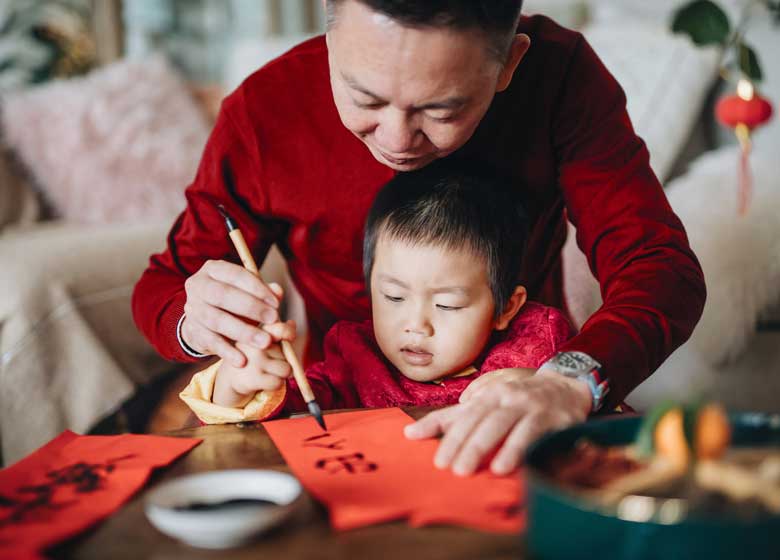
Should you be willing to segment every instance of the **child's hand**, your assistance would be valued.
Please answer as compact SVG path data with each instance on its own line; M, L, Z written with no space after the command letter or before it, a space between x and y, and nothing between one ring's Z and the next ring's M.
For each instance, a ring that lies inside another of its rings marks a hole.
M263 330L269 334L274 342L267 348L263 350L252 347L242 347L241 350L247 355L247 364L242 367L237 367L225 360L220 364L217 374L211 402L222 406L233 407L243 407L258 391L279 389L292 372L291 368L285 359L278 341L285 340L293 341L296 336L296 326L294 321L286 321L263 326Z
M510 385L515 384L534 375L537 370L529 368L506 368L493 371L482 375L470 383L460 396L459 402L463 403L468 401L481 391L487 387L499 384L506 385Z

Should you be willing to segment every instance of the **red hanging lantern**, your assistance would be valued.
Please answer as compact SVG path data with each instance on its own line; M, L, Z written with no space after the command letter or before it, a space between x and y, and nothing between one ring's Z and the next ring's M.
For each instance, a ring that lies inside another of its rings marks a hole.
M751 150L751 141L750 137L752 130L762 125L770 119L773 111L771 103L765 98L756 93L752 83L745 79L740 79L736 94L731 95L721 98L716 106L716 117L721 123L734 129L741 148L739 188L739 213L743 214L747 211L752 193L752 182L749 168L748 157Z

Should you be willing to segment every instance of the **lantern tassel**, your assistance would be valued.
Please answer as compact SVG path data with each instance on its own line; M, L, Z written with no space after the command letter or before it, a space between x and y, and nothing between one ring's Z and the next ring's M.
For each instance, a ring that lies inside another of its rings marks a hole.
M739 167L738 204L738 209L739 215L743 216L747 213L752 197L752 178L749 161L749 157L752 145L750 138L750 132L748 127L744 124L740 122L735 129L741 150Z

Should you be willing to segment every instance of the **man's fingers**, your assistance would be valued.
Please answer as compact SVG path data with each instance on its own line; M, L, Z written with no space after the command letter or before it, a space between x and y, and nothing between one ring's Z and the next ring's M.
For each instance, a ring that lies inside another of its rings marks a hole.
M517 468L528 447L537 439L548 431L561 428L570 424L565 415L543 414L531 414L524 417L510 432L501 448L492 461L490 468L495 474L504 475Z
M233 315L245 318L257 323L273 323L278 321L278 310L263 300L259 300L254 295L232 285L212 281L205 285L200 293L204 304L226 311Z
M458 454L463 444L478 424L489 410L477 401L472 401L469 406L461 405L456 405L461 408L461 413L453 424L448 428L438 447L434 460L435 466L442 469L450 466L455 458Z
M541 433L535 427L532 420L527 417L517 424L512 430L502 446L492 461L490 467L495 474L502 475L507 474L519 466L522 455L531 441Z
M461 394L459 398L459 403L464 403L471 399L485 384L489 382L488 374L479 377L470 383L466 388Z
M238 368L243 367L247 362L247 357L232 344L223 337L212 332L207 334L208 341L202 346L208 349L208 353L216 354L225 361Z
M260 328L248 323L237 317L221 309L212 306L190 307L188 303L185 307L188 322L191 319L200 324L201 329L215 333L230 340L253 346L259 349L265 349L272 341L271 335L265 332Z
M236 287L264 302L275 309L279 307L279 299L272 289L254 274L239 265L225 261L217 260L210 260L205 263L201 269L211 278L221 283L231 285Z
M448 407L430 413L412 424L405 426L404 431L405 436L410 439L425 439L435 437L444 432L450 424L450 421L454 407Z
M198 309L205 305L221 309L234 315L247 318L255 322L272 323L278 320L278 310L279 302L274 292L248 271L234 264L221 261L208 261L199 271L185 282L188 303Z
M458 475L463 476L473 473L478 467L483 458L495 448L500 443L515 424L520 413L514 410L506 408L498 408L490 411L486 416L482 418L468 435L452 463L453 472Z
M275 282L272 282L268 284L267 285L275 295L280 302L283 299L284 293L283 289L279 284Z

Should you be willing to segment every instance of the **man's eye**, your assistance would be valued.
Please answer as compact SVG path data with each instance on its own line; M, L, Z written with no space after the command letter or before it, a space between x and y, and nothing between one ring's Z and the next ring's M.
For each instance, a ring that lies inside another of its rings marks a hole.
M441 310L448 311L456 311L464 308L462 307L464 306L450 306L439 304L437 304L436 307Z
M449 123L455 121L458 115L452 114L446 114L448 115L440 114L428 114L427 117L435 122L440 123Z
M386 300L387 300L394 303L398 303L403 301L402 297L391 296L386 294L384 296Z
M372 110L378 109L384 105L380 102L363 102L353 101L358 108Z

